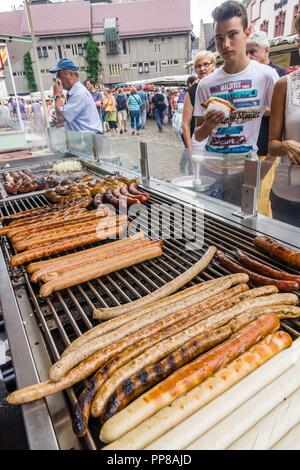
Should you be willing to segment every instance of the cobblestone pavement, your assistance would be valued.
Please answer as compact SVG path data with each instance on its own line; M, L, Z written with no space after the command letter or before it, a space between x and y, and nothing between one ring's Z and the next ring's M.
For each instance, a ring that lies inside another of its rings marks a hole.
M156 178L162 179L165 181L170 181L174 178L180 176L179 166L179 162L181 158L184 147L181 139L176 136L170 124L164 127L163 133L159 133L154 120L148 119L145 129L140 131L138 135L131 135L130 127L126 134L115 137L111 137L106 134L105 156L109 159L115 160L116 162L120 159L121 166L130 169L136 169L139 167L140 155L140 142L143 141L147 143L148 150L149 166L150 175Z

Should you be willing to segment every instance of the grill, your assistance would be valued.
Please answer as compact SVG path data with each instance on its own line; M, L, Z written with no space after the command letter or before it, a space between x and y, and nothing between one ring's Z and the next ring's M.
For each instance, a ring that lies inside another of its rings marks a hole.
M8 267L12 283L25 283L36 319L44 337L52 361L56 361L69 343L99 322L92 320L93 308L113 306L135 300L157 289L186 270L200 258L209 245L214 245L232 255L236 248L242 249L251 256L275 267L287 270L287 267L258 251L253 243L254 235L248 230L236 226L209 214L204 214L197 208L177 203L171 215L171 233L180 218L182 208L193 222L192 226L185 230L185 238L176 239L174 235L165 242L164 255L158 259L151 260L132 267L54 294L50 298L42 299L38 297L38 286L31 284L25 269ZM151 191L151 200L146 205L156 221L151 232L147 213L142 213L136 218L131 218L132 230L137 222L141 230L153 236L161 237L166 215L158 208L170 206L172 200ZM43 193L15 198L1 202L0 209L1 217L21 211L45 205L47 201ZM204 229L203 247L200 239L196 250L190 251L186 249L186 242L196 227L196 218L199 214L203 217ZM190 283L190 285L228 274L228 272L214 260L205 271ZM99 423L91 418L90 429L83 445L91 449L99 448ZM295 338L300 336L300 320L285 320L281 327ZM77 396L82 389L82 383L66 392L69 404L74 405ZM1 243L6 263L13 253L11 245L6 239ZM290 273L297 273L290 268Z

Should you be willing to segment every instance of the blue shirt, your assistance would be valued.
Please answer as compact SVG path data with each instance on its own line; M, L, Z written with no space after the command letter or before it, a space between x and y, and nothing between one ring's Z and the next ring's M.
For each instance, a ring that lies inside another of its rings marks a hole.
M147 109L146 108L147 100L147 96L145 92L144 91L140 91L136 93L138 94L138 95L141 99L141 110Z
M67 93L67 101L61 109L61 112L65 120L65 129L72 131L81 131L97 133L103 131L97 108L89 91L78 81L73 86Z
M140 107L142 103L141 100L140 96L137 94L132 94L134 95L130 95L127 102L129 111L140 111Z

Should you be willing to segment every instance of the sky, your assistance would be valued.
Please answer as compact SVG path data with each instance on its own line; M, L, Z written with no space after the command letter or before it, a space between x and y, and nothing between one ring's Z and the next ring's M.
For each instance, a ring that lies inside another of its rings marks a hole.
M201 18L202 18L204 22L210 22L212 21L211 17L211 13L216 6L222 3L223 0L208 0L207 2L199 0L190 0L191 4L191 20L194 27L194 32L197 36L199 31L199 26ZM22 2L22 0L0 0L0 11L11 11L11 7L14 6L18 7Z

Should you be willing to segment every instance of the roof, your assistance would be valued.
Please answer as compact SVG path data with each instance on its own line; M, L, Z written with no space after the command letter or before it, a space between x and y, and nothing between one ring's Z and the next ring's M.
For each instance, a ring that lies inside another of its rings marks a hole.
M51 35L71 33L82 33L91 31L90 3L81 1L52 4L35 5L31 7L31 13L34 31L34 35ZM24 13L21 26L21 34L26 35L30 34L27 20L25 12Z
M190 8L190 0L147 0L149 1L117 3L109 4L105 3L96 5L91 5L92 11L92 33L98 33L103 31L103 19L107 17L114 17L118 18L119 37L125 37L139 35L146 35L158 33L179 32L191 31Z
M118 31L120 37L155 34L159 33L186 32L191 30L190 9L190 0L148 0L136 2L91 4L83 0L69 2L37 5L30 6L35 36L61 35L83 33L104 33L104 18L118 18ZM0 30L3 34L20 35L29 35L29 30L25 10L19 10L10 12L0 13Z

